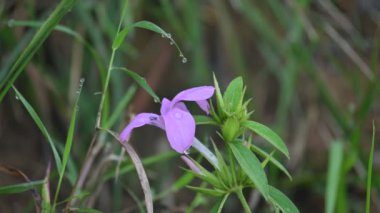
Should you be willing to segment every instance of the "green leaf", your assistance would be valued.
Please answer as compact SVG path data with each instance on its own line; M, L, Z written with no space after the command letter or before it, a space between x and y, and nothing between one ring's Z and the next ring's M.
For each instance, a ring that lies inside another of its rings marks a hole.
M133 24L133 27L136 27L149 30L165 36L167 36L167 33L161 28L157 25L151 22L147 21L143 20L145 21L140 21Z
M197 125L213 125L218 126L218 123L215 121L210 117L202 115L195 115L193 116Z
M371 193L371 186L372 178L373 160L374 151L375 135L375 126L373 122L372 137L371 148L368 163L367 181L366 198L366 213L370 213Z
M276 158L272 157L270 157L269 160L269 161L284 173L288 176L291 181L292 179L292 178L290 174L287 170ZM259 155L259 156L264 157L266 158L270 156L268 153L263 150L257 146L251 144L251 150Z
M262 167L260 162L254 154L246 147L241 143L239 142L229 142L231 143L227 143L229 147L232 151L236 159L243 170L254 184L258 190L264 197L266 200L268 197L268 183L266 175Z
M328 165L327 181L325 195L325 211L326 213L330 213L334 212L338 190L339 180L340 175L339 175L341 170L343 158L343 145L341 142L337 141L332 143L331 142L330 151Z
M211 189L199 187L188 186L186 187L197 192L212 196L222 196L226 194L226 192L216 189Z
M117 35L115 37L113 41L112 48L114 51L118 49L121 45L129 31L129 27L125 27L124 29L120 31L122 25L124 20L127 13L128 7L128 1L125 1L123 7L122 12L119 23Z
M143 20L145 21L140 21L133 24L132 27L136 27L152 31L157 33L166 38L170 40L170 44L174 44L174 45L178 51L183 63L186 63L187 61L187 60L179 47L175 41L172 37L170 33L168 33L161 28L155 24L151 22L147 21Z
M11 185L5 186L0 187L0 195L11 194L21 193L32 189L35 187L42 185L44 182L44 180L40 180L36 181L33 181L25 183Z
M34 36L27 47L25 49L20 55L12 66L9 73L7 75L0 83L0 102L2 101L5 95L18 77L24 70L25 67L29 62L37 51L53 30L54 28L59 22L72 8L76 2L76 0L62 0L39 29Z
M48 142L52 150L56 165L59 172L61 171L61 159L58 153L54 143L51 136L50 135L42 121L36 112L26 99L23 96L14 86L13 88L14 92L15 90L16 96L22 103L38 127L45 138Z
M150 87L145 79L136 73L126 68L122 67L114 67L111 69L116 70L120 70L125 72L141 87L150 95L151 95L156 103L158 103L160 102L160 98L156 95L152 88Z
M245 127L256 133L265 139L281 152L287 157L289 158L289 152L285 144L281 138L272 130L266 126L257 122L253 121L246 121L241 124Z
M271 186L269 186L269 198L270 200L276 207L280 208L282 212L287 213L299 213L299 211L297 207L294 204L287 196L277 189Z
M112 49L116 50L120 47L126 36L130 30L129 27L125 27L122 31L118 32L117 36L116 37L114 40L112 45Z
M77 92L77 96L72 111L70 121L68 132L66 136L66 141L63 154L62 167L59 175L59 179L54 199L52 211L55 212L56 203L57 203L58 196L61 186L67 163L68 163L70 155L72 145L74 137L76 120L77 119L78 105L79 100L83 85L85 79L81 79L80 82L79 88Z
M233 113L239 111L241 111L240 110L242 106L242 102L244 94L243 91L243 81L242 77L238 77L231 81L225 92L223 97L225 106L226 107L226 111Z

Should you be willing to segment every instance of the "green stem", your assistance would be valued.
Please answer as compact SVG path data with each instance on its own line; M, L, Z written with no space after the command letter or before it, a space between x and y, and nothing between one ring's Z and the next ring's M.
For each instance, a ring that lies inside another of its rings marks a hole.
M243 206L245 212L247 213L251 213L251 210L242 192L242 188L238 188L240 189L236 190L236 193L239 199Z
M101 121L102 113L104 105L105 100L107 95L110 78L113 66L115 55L117 48L112 48L112 51L108 67L107 72L106 80L105 81L101 99L97 115L96 126L97 129L101 127ZM117 31L114 38L113 43L117 38L121 29L123 21L125 17L127 9L128 4L128 0L125 0L118 26Z
M97 129L101 127L101 118L104 104L108 90L108 87L110 79L112 69L115 55L116 51L116 49L113 49L112 51L110 60L109 65L107 70L107 74L104 86L100 103L97 115L96 127Z
M235 184L237 184L236 171L235 167L234 158L233 158L231 149L229 147L227 148L228 152L229 159L231 166L231 170L233 182Z

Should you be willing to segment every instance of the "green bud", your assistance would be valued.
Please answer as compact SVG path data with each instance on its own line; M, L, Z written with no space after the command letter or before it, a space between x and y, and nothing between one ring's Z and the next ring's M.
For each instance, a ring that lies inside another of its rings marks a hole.
M225 141L228 142L232 141L238 136L241 131L240 130L240 124L239 120L234 117L229 117L224 123L222 127L222 134L224 138Z

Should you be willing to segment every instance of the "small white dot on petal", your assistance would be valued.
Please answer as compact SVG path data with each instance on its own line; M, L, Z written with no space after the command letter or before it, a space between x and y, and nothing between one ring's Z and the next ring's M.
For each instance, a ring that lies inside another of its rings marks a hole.
M174 114L175 118L179 119L183 118L182 117L181 113L177 112Z

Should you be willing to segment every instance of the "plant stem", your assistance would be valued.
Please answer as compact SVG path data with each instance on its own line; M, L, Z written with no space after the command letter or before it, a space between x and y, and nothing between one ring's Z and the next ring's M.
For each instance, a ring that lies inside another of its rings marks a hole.
M240 189L236 190L236 193L239 199L243 206L244 210L246 213L250 213L251 211L251 210L242 192L242 188L238 188Z
M112 68L116 51L116 49L113 49L111 55L109 65L107 70L107 74L104 86L100 103L97 115L96 126L97 129L101 127L101 120L102 112L104 104L108 90L108 87L110 79Z
M232 175L233 183L236 184L237 184L236 171L235 167L234 158L233 158L231 149L228 147L227 146L229 160L231 165L231 170L230 168Z

